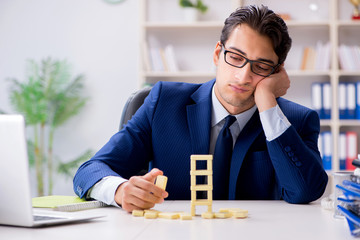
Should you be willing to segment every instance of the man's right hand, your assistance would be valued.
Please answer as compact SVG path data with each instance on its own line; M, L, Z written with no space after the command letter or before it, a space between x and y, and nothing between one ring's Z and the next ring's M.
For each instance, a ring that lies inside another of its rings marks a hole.
M125 182L119 186L115 193L115 199L116 203L120 205L125 210L129 212L133 210L145 209L149 209L153 207L158 203L162 203L167 196L168 198L168 193L164 190L156 186L154 183L155 180L158 175L163 175L163 172L160 170L155 168L143 176L134 176L129 179L129 181Z

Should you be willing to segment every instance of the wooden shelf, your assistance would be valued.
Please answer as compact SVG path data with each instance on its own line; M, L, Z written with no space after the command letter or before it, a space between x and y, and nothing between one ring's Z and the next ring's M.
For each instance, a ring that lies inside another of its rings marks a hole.
M288 27L309 27L313 26L324 27L330 27L330 22L325 20L321 21L305 21L291 20L287 20L286 23Z
M215 73L207 72L186 71L185 71L182 71L178 72L148 72L144 73L144 76L147 77L171 77L175 78L182 77L215 77Z
M180 28L189 29L196 28L194 29L201 28L199 29L208 28L220 28L220 30L223 26L223 22L211 21L199 21L194 23L174 22L148 22L144 23L144 27L148 29L171 29L175 28L178 29Z
M340 20L336 22L337 26L341 27L354 26L360 26L360 20Z

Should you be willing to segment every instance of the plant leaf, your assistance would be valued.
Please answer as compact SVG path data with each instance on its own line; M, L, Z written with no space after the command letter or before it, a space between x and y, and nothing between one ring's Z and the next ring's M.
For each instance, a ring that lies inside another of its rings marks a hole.
M75 159L65 163L60 162L57 168L58 173L63 174L68 177L71 177L71 179L74 175L74 170L78 168L82 163L89 159L90 159L93 154L93 151L89 149Z

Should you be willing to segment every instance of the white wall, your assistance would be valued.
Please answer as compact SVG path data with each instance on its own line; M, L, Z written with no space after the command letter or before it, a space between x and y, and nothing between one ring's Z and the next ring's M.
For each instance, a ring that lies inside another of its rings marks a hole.
M6 78L15 78L24 81L26 60L31 59L38 61L49 56L61 60L65 59L72 64L74 74L85 74L86 94L91 98L81 113L73 118L57 131L55 138L54 150L56 155L64 161L74 158L89 148L97 150L117 131L122 108L127 98L138 86L138 61L139 49L138 45L139 19L138 1L128 0L116 5L109 4L102 0L30 0L0 0L0 109L10 113L14 112L10 105L8 97L9 83ZM72 179L59 179L55 186L54 194L73 194L72 187ZM33 180L32 187L36 186Z

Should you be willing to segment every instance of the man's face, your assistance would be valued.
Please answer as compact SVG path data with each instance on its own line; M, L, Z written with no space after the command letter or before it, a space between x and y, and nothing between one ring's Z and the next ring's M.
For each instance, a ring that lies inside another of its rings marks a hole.
M224 50L226 50L240 54L251 60L258 60L274 66L278 63L278 57L274 51L270 38L262 35L256 32L246 24L241 24L234 29L226 43L225 42L223 47L219 42L215 49L213 57L214 62L217 67L215 90L215 93L221 104L232 114L238 114L249 109L255 104L254 95L255 88L259 81L263 80L264 78L252 72L249 61L243 68L237 68L226 63L224 59Z

